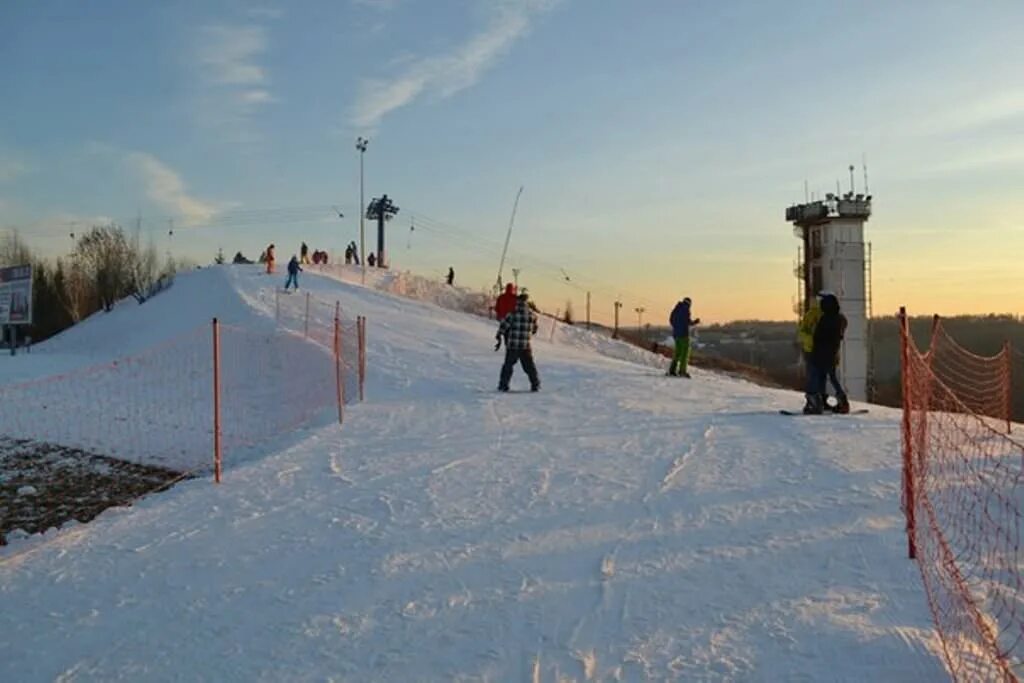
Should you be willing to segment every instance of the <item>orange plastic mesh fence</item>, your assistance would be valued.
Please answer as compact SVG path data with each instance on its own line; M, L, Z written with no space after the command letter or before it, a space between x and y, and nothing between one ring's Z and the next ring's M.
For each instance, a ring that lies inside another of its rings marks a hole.
M359 368L358 339L356 319L347 316L338 303L323 300L304 292L285 294L276 291L275 314L278 325L305 339L310 340L324 349L333 353L335 341L334 319L337 314L340 322L338 333L344 385L344 402L349 403L358 400L358 372Z
M139 354L56 376L0 387L0 437L17 442L31 442L160 467L184 474L212 472L214 461L214 427L213 332L209 324ZM341 319L334 325L336 306L310 299L311 317L302 317L297 330L291 303L286 306L287 316L275 330L220 324L220 418L223 462L228 465L242 461L251 447L265 448L267 443L300 426L340 420L339 398L345 404L359 400L360 351L356 319ZM336 331L340 354L335 355Z
M185 473L208 468L211 464L212 424L212 356L209 327L202 327L143 353L57 376L5 386L0 391L3 410L0 414L0 434L8 438L49 444L142 464L158 466Z
M1010 393L1011 389L1012 359L1009 346L1005 345L998 354L991 356L981 356L966 349L948 334L940 319L936 317L929 350L923 355L935 376L948 386L955 388L959 400L974 413L1010 423L1011 415Z
M903 427L904 465L904 509L907 515L910 549L920 568L927 598L953 679L965 681L1017 681L1024 672L1024 556L1021 549L1022 513L1024 508L1024 445L1006 433L1005 422L990 419L988 411L999 412L986 398L999 392L992 360L969 355L938 328L930 353L920 353L907 332L905 316L902 321L904 422ZM1008 376L997 380L1009 384Z

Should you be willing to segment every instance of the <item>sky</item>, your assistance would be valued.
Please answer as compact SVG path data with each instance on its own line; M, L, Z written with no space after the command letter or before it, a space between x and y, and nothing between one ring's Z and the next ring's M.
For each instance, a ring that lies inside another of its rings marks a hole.
M687 295L703 321L793 318L797 242L783 212L810 192L849 191L849 165L856 165L854 190L863 191L865 161L873 208L865 238L872 243L873 312L885 316L905 304L912 313L1024 312L1024 279L1018 275L1024 245L1024 53L1024 4L1014 0L981 3L784 1L390 0L142 3L110 0L91 3L0 2L0 229L14 230L47 256L69 251L71 234L108 221L139 228L162 251L208 264L218 249L255 258L270 241L286 256L304 242L334 251L359 238L360 156L354 140L370 139L363 157L365 200L388 193L400 211L386 228L391 265L441 279L451 265L460 284L479 289L493 287L517 192L522 188L503 276L518 278L545 310L564 309L569 300L580 319L589 289L594 320L609 322L618 298L626 321L664 323L674 302ZM375 226L366 224L367 247L375 242Z

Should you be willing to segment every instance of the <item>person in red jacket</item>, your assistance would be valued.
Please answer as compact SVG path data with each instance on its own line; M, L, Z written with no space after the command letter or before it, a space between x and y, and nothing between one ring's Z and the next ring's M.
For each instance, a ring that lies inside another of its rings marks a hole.
M517 303L517 299L516 288L514 284L510 283L506 285L505 292L497 298L494 308L497 320L501 322L511 313L515 310Z

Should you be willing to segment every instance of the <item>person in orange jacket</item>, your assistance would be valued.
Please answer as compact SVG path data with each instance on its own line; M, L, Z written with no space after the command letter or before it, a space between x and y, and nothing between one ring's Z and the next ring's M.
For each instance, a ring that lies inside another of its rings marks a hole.
M266 274L273 274L274 270L275 262L275 256L274 252L275 248L274 244L270 244L266 251Z

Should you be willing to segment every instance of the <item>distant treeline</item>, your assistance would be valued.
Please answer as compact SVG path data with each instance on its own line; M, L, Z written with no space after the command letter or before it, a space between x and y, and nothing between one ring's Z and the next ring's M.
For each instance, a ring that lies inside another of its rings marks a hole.
M141 302L164 287L172 279L176 266L172 258L161 260L154 245L142 246L137 236L130 239L118 225L95 226L77 237L73 249L68 255L54 260L46 259L33 252L15 231L0 239L0 267L31 264L33 268L33 324L19 329L19 339L29 335L35 343L58 333L100 310L110 311L117 301L130 296Z

